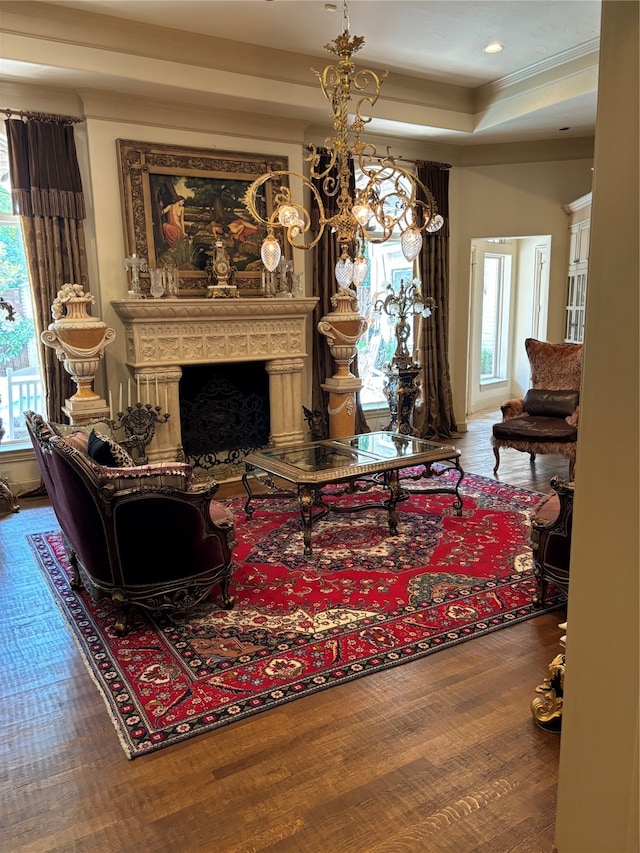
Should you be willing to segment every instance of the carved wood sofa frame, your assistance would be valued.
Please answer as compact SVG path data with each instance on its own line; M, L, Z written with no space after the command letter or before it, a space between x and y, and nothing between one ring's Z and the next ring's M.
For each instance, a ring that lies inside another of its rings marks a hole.
M62 532L64 544L73 570L72 587L84 586L95 601L108 596L116 606L115 631L122 636L129 630L130 609L134 605L156 613L184 610L197 604L207 597L216 586L220 586L222 607L229 610L235 602L229 593L232 570L232 554L235 543L235 519L232 513L212 498L219 486L216 482L201 488L179 488L150 479L149 485L121 489L113 482L101 482L94 464L86 455L63 439L39 414L25 411L25 419L45 486Z

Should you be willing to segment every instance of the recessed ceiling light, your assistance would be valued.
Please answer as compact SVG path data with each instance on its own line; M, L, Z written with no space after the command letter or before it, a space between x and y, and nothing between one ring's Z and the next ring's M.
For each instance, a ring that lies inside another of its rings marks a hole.
M324 8L326 11L335 12L337 11L337 4L333 3L324 3Z
M503 49L503 45L498 42L492 42L486 46L483 50L483 52L491 54L501 52Z

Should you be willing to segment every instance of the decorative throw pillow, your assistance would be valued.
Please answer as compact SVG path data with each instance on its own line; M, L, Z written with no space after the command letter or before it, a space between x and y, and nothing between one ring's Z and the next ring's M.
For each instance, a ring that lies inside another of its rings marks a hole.
M133 459L123 447L109 437L95 431L95 429L91 431L88 440L88 454L91 459L101 465L112 467L130 468L134 466Z
M88 446L89 436L85 431L77 430L64 436L64 440L73 448L87 455L88 455Z

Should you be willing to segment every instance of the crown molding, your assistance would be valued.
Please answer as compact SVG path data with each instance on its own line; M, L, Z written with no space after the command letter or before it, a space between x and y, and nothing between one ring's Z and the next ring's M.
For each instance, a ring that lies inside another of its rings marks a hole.
M600 41L599 37L549 58L540 61L524 69L479 87L476 91L479 99L490 98L510 87L529 80L547 72L555 70L588 56L595 55L595 64L598 64Z
M592 204L592 191L583 196L565 205L562 205L562 210L568 215L570 215L584 209Z

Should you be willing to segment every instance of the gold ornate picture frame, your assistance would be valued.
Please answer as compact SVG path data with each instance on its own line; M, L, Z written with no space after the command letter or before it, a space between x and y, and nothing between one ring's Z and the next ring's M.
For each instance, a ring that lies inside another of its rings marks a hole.
M126 253L146 258L151 269L174 263L178 269L180 284L179 296L202 297L207 295L208 278L206 268L214 253L216 241L222 242L229 256L233 269L233 282L241 296L262 295L262 268L259 249L267 231L252 220L243 202L247 188L258 177L268 171L288 169L288 157L181 147L119 139L116 143L121 181L121 194ZM266 188L262 202L268 215L273 207L272 189ZM142 292L149 291L149 274L141 273L140 278Z

